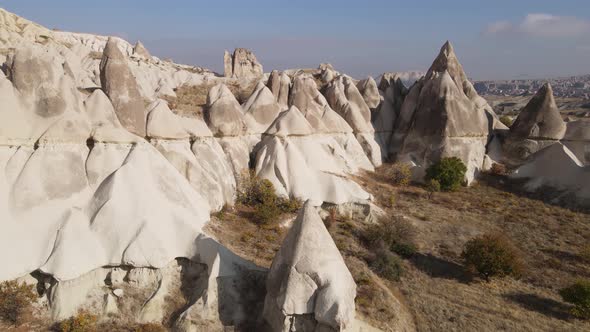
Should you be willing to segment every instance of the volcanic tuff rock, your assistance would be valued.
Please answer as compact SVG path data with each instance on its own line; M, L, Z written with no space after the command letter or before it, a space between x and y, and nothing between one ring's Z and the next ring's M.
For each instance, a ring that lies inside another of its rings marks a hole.
M100 72L101 84L103 91L107 94L113 105L118 118L123 126L129 131L142 137L146 135L146 123L145 119L146 113L144 102L139 92L135 78L129 69L126 58L117 45L117 40L114 38L109 38L104 50L103 56L100 65Z
M256 172L260 177L270 180L273 184L278 194L284 197L292 197L304 200L311 199L317 205L326 202L338 204L345 202L354 202L365 203L370 199L370 195L363 190L353 181L346 179L346 174L357 172L362 167L370 166L366 158L358 160L360 155L365 157L356 142L357 149L352 151L343 149L341 145L332 135L318 134L296 107L292 106L288 111L281 113L265 134L256 152ZM347 145L354 146L355 141L353 136Z
M376 167L382 164L381 150L374 138L374 130L371 124L371 112L353 81L350 77L340 75L329 83L325 89L325 94L329 104L339 115L343 117L352 128L358 140L369 159Z
M289 94L291 80L288 75L284 72L279 73L277 70L273 70L270 75L268 80L267 85L273 94L278 103L282 110L286 110L288 108Z
M258 61L253 53L249 50L242 48L235 48L233 55L226 51L224 53L224 76L227 77L239 78L260 77L264 74L262 65Z
M151 59L152 57L148 50L145 47L141 41L137 41L135 45L134 44L133 53L134 55L140 57L147 59Z
M584 166L570 150L561 143L557 142L532 154L530 158L511 175L512 178L523 179L528 180L524 187L530 191L535 191L540 188L545 187L549 187L572 194L583 203L590 204L590 166Z
M264 308L264 317L274 331L341 331L351 326L354 319L356 289L356 285L340 253L314 207L308 201L300 212L274 259L267 280L267 291Z
M362 80L357 83L357 87L359 91L362 95L365 102L370 109L376 109L379 105L381 101L381 97L376 83L372 77L369 77L363 80Z
M281 110L281 108L270 89L266 87L264 83L261 80L250 97L243 106L245 116L245 120L252 133L259 134L264 132L276 118Z
M542 87L538 91L519 114L516 120L510 128L508 136L503 145L504 155L504 160L509 164L517 165L521 164L532 154L554 143L563 138L566 130L566 124L562 119L556 104L551 86L547 83Z
M391 143L390 153L398 160L410 163L416 166L413 171L417 179L421 179L424 171L430 164L444 157L459 157L466 165L468 169L466 176L467 183L471 182L482 168L489 134L489 122L485 108L489 107L477 94L468 80L455 54L452 45L448 41L441 49L440 53L433 63L426 76L414 85L406 97L395 125L396 130Z
M565 125L567 126L566 132L561 142L566 146L577 156L580 161L586 165L590 165L590 122L578 120L578 121L569 122Z
M381 84L387 88L383 92L383 99L377 109L374 110L372 114L372 124L375 130L375 138L381 149L382 156L385 160L389 159L389 152L395 128L396 122L400 114L403 102L408 92L406 88L399 77L395 76L389 76L383 75L382 82L387 77L391 77L387 84Z

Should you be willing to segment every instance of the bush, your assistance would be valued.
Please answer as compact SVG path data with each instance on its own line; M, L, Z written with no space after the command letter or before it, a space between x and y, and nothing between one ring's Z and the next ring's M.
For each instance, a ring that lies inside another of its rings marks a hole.
M562 289L559 292L563 300L574 305L574 306L571 310L571 314L578 318L585 319L590 319L590 280L579 280L570 286Z
M270 203L266 203L264 204L260 204L256 205L253 215L253 219L257 224L264 225L268 225L274 222L278 221L282 213L280 209L277 205Z
M497 233L492 233L483 235L467 242L462 253L462 257L465 263L465 266L469 272L478 274L487 281L492 277L500 277L511 276L516 278L520 277L523 271L523 264L521 260L519 252L509 239L502 235Z
M375 259L371 262L371 266L374 271L380 276L392 281L398 281L403 273L403 268L400 259L394 254L387 250L381 250L376 253Z
M435 192L440 192L441 190L441 186L439 181L434 179L430 179L427 183L426 185L426 189L428 192L428 197L430 200Z
M77 315L69 318L58 323L56 331L60 332L92 332L96 331L97 316L91 314L86 311L80 311Z
M31 312L32 304L36 300L37 296L34 290L34 286L23 283L21 284L15 281L8 281L0 283L0 319L7 322L15 325L20 323L24 315Z
M426 171L426 179L427 183L431 180L435 180L439 182L440 186L443 191L455 191L461 186L464 180L467 169L464 163L458 157L442 158L440 161L431 165Z
M513 119L510 117L505 115L501 117L500 118L500 122L501 122L508 127L511 127L513 123Z
M502 164L497 163L493 163L491 169L490 168L490 173L495 175L504 176L508 175L508 172L506 166Z
M401 186L405 186L409 185L411 181L412 175L411 169L409 165L404 163L395 163L386 170L386 175L391 182L395 185Z
M364 236L365 239L371 248L379 250L384 249L398 253L401 257L411 257L416 251L414 243L416 235L415 227L408 221L400 217L395 217L390 219L386 218L382 218L375 224L370 225L365 229Z
M166 330L161 324L151 323L144 323L146 324L141 324L139 325L135 328L134 332L165 332Z

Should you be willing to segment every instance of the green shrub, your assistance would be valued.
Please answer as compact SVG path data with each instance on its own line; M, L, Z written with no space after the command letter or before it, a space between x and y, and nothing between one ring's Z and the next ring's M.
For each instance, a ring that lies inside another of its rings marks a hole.
M428 167L426 171L426 179L427 183L431 180L435 180L439 182L440 186L443 191L455 191L461 186L464 180L467 169L464 163L458 157L451 157L449 158L444 158Z
M427 180L426 189L428 192L428 197L430 200L435 192L440 192L441 190L441 186L439 181L434 179L430 179L428 182Z
M279 209L284 213L294 213L298 212L301 208L303 204L301 200L296 198L292 198L286 199L278 196L277 200Z
M20 284L15 281L8 281L0 283L0 319L7 322L15 325L20 323L24 315L31 312L32 306L37 297L33 285L28 285L24 283Z
M416 235L416 231L414 226L410 222L403 218L399 217L394 217L392 218L381 218L378 222L367 227L364 232L364 237L370 247L377 250L384 249L398 253L401 257L411 257L416 251L414 243Z
M410 184L412 176L411 169L409 165L405 163L395 163L389 167L386 172L386 175L389 179L394 185L402 186L406 186Z
M505 115L501 117L500 118L500 122L501 122L508 127L511 127L513 123L513 119L510 117Z
M370 264L372 269L380 276L392 281L398 281L403 273L403 267L399 258L394 254L387 250L379 250L376 254L375 258Z
M502 277L511 276L516 278L520 277L523 271L523 265L519 252L509 239L501 234L497 233L489 233L473 239L466 243L462 255L466 269L472 273L476 273L487 281L494 277Z
M58 323L56 331L61 332L93 332L97 331L96 322L97 324L97 316L93 315L86 311L80 311L77 315L69 318Z
M278 221L282 213L280 209L276 204L268 203L259 204L254 207L255 209L253 215L253 219L257 224L264 225L268 225L274 222Z
M590 280L579 280L570 286L562 289L559 292L563 300L574 305L574 306L571 310L572 315L579 318L584 319L590 319Z

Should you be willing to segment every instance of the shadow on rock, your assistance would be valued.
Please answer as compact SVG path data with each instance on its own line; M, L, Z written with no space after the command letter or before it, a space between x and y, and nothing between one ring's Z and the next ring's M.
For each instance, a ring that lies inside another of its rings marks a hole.
M535 294L517 293L511 293L504 296L509 300L516 303L522 307L529 310L538 312L542 314L563 320L569 319L570 315L568 311L569 307L562 303L552 299L539 296Z

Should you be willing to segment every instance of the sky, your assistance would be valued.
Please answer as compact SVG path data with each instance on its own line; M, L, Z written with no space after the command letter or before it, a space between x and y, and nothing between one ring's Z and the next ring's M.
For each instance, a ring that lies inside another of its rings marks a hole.
M0 0L1 7L47 27L61 30L119 36L133 43L140 39L154 56L171 58L177 62L205 67L218 72L223 72L223 51L243 47L253 50L265 70L316 67L323 62L330 62L338 70L359 78L394 71L426 71L446 40L450 40L468 76L474 80L560 77L590 73L590 0L495 0L491 1L469 0L354 0L289 0L209 1L104 0L98 1L34 0Z

